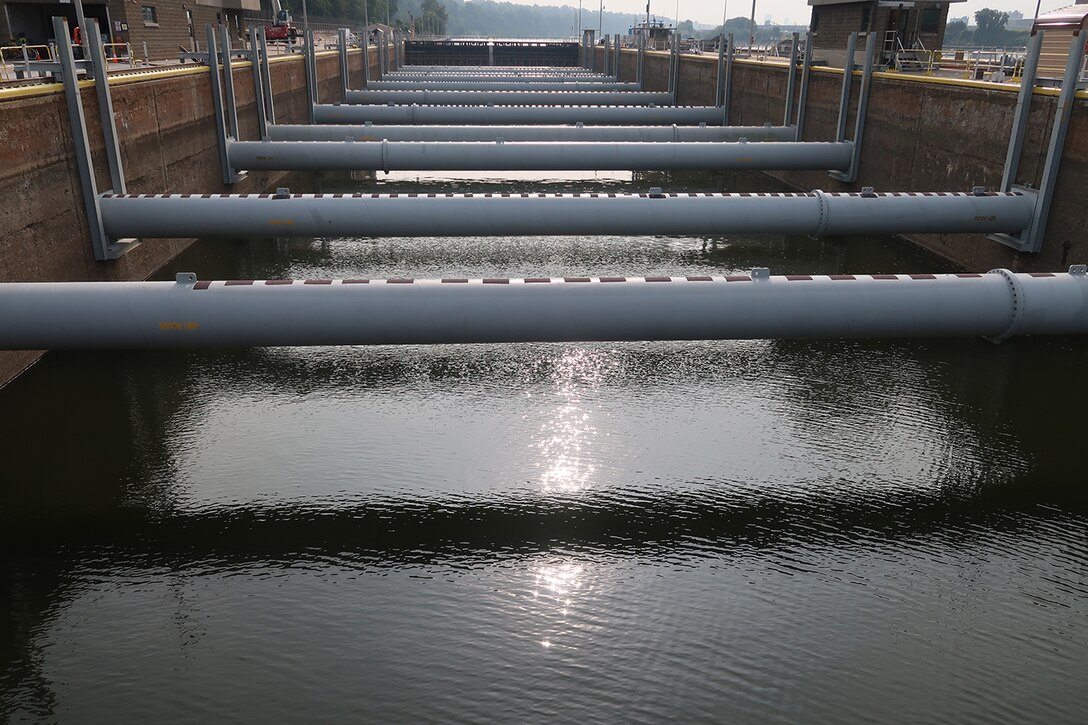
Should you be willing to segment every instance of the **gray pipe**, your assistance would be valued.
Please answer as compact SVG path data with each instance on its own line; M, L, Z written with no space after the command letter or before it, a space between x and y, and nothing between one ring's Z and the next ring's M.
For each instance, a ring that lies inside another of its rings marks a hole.
M446 91L451 90L474 91L523 91L530 92L553 91L578 92L635 92L641 89L636 83L570 81L531 81L519 79L493 80L464 80L446 81L424 80L386 80L370 82L366 90L385 91Z
M674 96L669 92L593 91L467 91L419 90L409 91L377 90L349 90L345 95L345 103L374 105L399 104L482 106L491 105L621 105L634 106L657 105L672 105Z
M799 235L992 232L1016 233L1030 225L1034 208L1033 199L1019 191L978 195L967 193L932 193L848 194L817 191L805 194L543 194L455 194L183 195L100 195L99 200L104 229L111 238L189 237L252 237L401 236L424 237L565 235L714 235L734 233L762 233Z
M273 141L341 141L348 139L363 141L492 141L502 139L508 142L535 141L594 141L598 142L619 141L642 142L734 142L744 138L750 141L788 141L793 139L794 133L791 127L758 126L740 127L701 126L586 126L570 125L548 126L460 126L360 125L355 126L333 125L273 125L268 127L268 137Z
M546 125L582 123L596 125L696 125L703 123L716 126L721 125L721 110L711 106L668 107L614 106L428 106L409 105L371 106L348 105L319 105L314 108L315 124L363 124L370 121L375 124L472 125Z
M999 340L1015 335L1088 334L1088 277L1081 266L1076 274L1058 273L1040 276L998 270L982 275L898 275L770 276L765 268L734 276L568 278L564 279L390 280L197 282L195 273L178 274L176 282L0 283L0 349L80 349L402 344L799 338L983 336Z
M851 165L853 149L851 142L671 143L610 142L399 142L395 141L361 142L346 141L320 142L267 141L249 142L229 141L227 150L229 162L234 170L511 170L591 170L614 169L659 171L673 170L843 170Z

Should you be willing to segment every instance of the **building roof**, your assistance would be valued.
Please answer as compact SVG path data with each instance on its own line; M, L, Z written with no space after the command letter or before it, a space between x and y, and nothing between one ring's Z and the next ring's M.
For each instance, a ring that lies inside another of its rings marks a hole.
M1076 4L1051 11L1041 15L1036 19L1032 31L1041 30L1065 29L1070 30L1082 28L1088 15L1088 4Z
M808 0L808 5L813 6L818 6L848 4L862 4L871 5L873 0ZM913 7L918 3L908 0L901 2L894 0L878 0L877 4L881 7L898 7L903 6L908 8ZM918 0L924 4L948 4L960 2L966 2L966 0Z

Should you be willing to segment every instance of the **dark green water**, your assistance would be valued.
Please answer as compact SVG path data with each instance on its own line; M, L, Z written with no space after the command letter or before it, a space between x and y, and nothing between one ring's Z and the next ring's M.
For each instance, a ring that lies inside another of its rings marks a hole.
M0 721L90 722L504 720L787 722L1083 722L1088 702L1088 488L1079 451L1088 429L1080 397L1088 380L1088 346L1080 339L1020 339L997 346L978 340L550 344L54 354L0 394ZM211 278L645 275L740 271L768 265L774 273L941 272L949 267L891 239L615 238L254 241L207 240L168 269ZM605 175L544 182L548 190L644 187L678 182ZM399 176L375 184L388 191L452 184ZM460 190L494 188L495 184L461 179ZM715 190L718 179L684 182ZM504 189L539 188L514 179Z

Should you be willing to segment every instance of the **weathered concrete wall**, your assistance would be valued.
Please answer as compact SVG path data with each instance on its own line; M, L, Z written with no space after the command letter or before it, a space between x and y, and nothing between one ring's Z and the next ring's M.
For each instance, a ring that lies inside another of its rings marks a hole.
M56 91L18 98L0 99L0 229L0 281L143 280L165 265L191 243L191 239L149 240L114 262L95 262L90 244L64 94ZM128 191L132 193L259 192L273 187L286 175L280 172L255 172L229 189L222 183L210 85L207 67L195 67L135 82L110 84ZM308 123L304 67L300 56L274 59L270 66L277 120L286 123ZM233 72L242 139L257 139L254 85L247 63ZM105 162L95 89L91 86L81 91L100 191L109 189L108 167ZM333 52L318 57L319 99L328 102L340 102L339 62ZM41 356L36 352L0 353L0 386ZM362 83L362 52L354 51L350 57L351 72Z
M1001 180L1017 97L1015 90L977 84L949 84L907 75L882 73L874 75L865 125L858 183L847 185L833 179L824 172L770 172L771 176L801 190L855 191L870 185L881 191L966 191L975 186L998 187ZM1088 211L1084 189L1088 187L1088 104L1081 96L1075 102L1043 248L1039 254L1022 254L980 235L925 235L909 237L912 241L972 270L1006 267L1019 271L1058 270L1074 263L1088 263ZM732 87L731 122L736 125L783 124L788 70L783 64L736 61ZM804 141L832 141L836 131L843 74L837 69L817 69L812 72L804 128ZM1053 91L1036 90L1016 182L1039 187L1057 100ZM678 100L682 104L712 104L717 80L717 56L682 57ZM666 90L668 55L650 52L645 62L647 89ZM854 76L847 136L852 139L861 78ZM624 51L620 70L625 81L635 77L635 51Z

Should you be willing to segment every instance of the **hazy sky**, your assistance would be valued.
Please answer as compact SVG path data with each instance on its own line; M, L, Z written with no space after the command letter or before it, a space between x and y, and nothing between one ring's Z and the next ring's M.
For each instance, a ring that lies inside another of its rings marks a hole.
M803 24L808 22L810 10L806 0L756 0L756 21L761 24L768 15L775 22L782 23ZM1003 11L1019 11L1027 17L1034 16L1037 0L968 0L954 3L950 11L951 17L972 16L976 11L987 7ZM679 19L719 25L726 5L719 0L679 0ZM644 0L604 0L605 10L644 16L646 4ZM671 18L677 15L677 0L650 0L650 14ZM751 16L751 0L732 0L728 4L728 17ZM507 0L518 4L560 6L566 5L576 7L577 0ZM595 14L600 8L601 0L583 0L584 23L588 28L591 14ZM1076 0L1042 0L1040 13L1073 4Z

